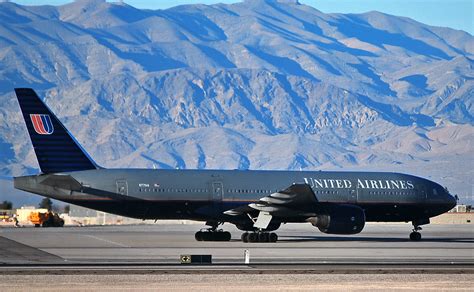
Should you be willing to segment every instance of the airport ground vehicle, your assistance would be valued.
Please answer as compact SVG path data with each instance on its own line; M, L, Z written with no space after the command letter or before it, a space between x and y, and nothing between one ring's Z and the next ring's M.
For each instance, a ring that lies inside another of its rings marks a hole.
M47 211L49 212L31 212L29 216L28 215L28 220L33 223L36 227L63 227L64 225L64 219L60 218L58 214L51 211Z
M0 221L8 221L12 218L13 214L12 210L0 210Z

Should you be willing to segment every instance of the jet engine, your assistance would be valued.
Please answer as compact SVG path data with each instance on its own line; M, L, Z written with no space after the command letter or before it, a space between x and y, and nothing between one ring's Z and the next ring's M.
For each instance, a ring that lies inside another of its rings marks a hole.
M307 221L324 233L331 234L356 234L361 232L364 227L365 223L365 214L363 209L357 206L351 205L338 205L333 207L329 208L317 216L308 218Z

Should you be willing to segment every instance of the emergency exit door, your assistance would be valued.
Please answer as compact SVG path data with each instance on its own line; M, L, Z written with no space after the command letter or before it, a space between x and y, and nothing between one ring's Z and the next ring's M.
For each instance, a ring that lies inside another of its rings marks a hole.
M212 191L213 197L213 201L217 202L221 202L223 198L223 186L222 182L214 182L212 183L212 187L213 193Z
M116 182L117 192L118 194L126 196L128 195L128 185L126 180L117 180Z

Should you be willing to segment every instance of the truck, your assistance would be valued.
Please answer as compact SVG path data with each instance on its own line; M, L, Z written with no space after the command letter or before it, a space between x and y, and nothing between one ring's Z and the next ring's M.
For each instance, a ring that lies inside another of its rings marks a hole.
M64 225L64 219L60 218L58 214L51 211L47 211L49 212L31 212L28 217L28 220L33 223L35 227L63 227Z

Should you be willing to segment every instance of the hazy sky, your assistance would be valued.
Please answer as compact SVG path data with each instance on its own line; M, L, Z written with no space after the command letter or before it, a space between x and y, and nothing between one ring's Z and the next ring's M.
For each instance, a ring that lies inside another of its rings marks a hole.
M466 31L473 35L474 31L473 11L474 5L474 0L300 0L300 2L314 7L324 12L357 13L365 12L374 10L400 16L406 16L430 25L449 27ZM183 4L192 4L201 3L205 4L224 3L230 3L241 2L237 0L162 0L158 1L154 0L125 0L126 3L138 8L161 9ZM40 5L44 4L57 5L72 2L72 0L14 0L15 3L31 5Z

